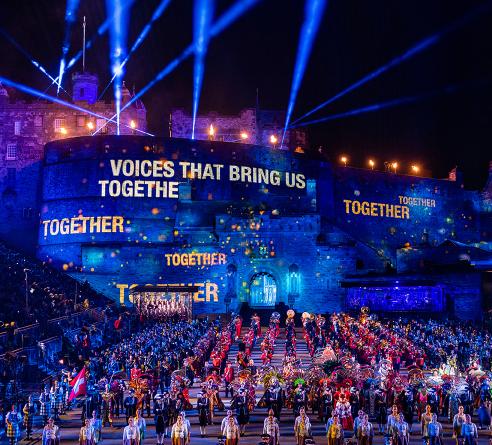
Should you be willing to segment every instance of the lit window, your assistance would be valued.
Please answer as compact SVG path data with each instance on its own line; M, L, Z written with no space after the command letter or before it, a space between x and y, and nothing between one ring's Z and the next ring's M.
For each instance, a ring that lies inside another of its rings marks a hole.
M65 128L65 119L59 118L58 118L54 120L54 128L55 132L60 133L62 128Z
M77 118L77 127L85 127L86 125L86 117L83 115L78 115Z
M6 156L6 160L16 160L17 158L17 145L15 144L8 144L7 147Z
M17 136L21 134L21 121L15 121L14 124L14 134Z

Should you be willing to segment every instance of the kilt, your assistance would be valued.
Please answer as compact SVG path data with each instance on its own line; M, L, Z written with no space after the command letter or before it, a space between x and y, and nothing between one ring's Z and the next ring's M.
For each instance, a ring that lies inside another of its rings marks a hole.
M40 415L43 416L48 416L50 415L51 407L49 403L41 403L40 408Z
M32 430L33 422L33 418L34 416L30 414L24 414L23 422L24 426L27 430Z
M10 440L10 438L19 439L20 435L19 423L15 422L10 422L5 426L7 426L6 431L6 435Z

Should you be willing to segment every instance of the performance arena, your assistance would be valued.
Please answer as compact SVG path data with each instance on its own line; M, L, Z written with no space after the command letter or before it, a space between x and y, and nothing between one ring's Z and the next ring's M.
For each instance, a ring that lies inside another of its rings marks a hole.
M272 310L282 304L299 311L322 312L359 310L362 305L375 312L449 313L465 319L477 319L490 298L491 253L486 249L492 229L487 224L483 194L465 190L460 177L442 180L339 166L301 154L246 144L132 136L96 136L60 140L46 144L42 176L38 256L125 306L132 303L131 290L139 285L194 285L198 289L193 295L193 314L223 313L238 310L244 302L253 308Z

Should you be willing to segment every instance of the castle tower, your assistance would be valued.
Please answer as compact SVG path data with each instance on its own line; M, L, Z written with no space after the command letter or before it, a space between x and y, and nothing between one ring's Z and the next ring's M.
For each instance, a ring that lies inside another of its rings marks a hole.
M73 85L73 102L84 101L89 104L93 104L97 101L98 95L98 78L96 75L85 72L81 73L74 73L72 77Z

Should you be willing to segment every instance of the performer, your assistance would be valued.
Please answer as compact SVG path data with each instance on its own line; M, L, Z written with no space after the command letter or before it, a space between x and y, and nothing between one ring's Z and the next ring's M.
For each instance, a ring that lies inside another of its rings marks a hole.
M293 410L294 416L298 416L300 413L301 408L305 408L306 404L307 397L306 392L301 383L299 383L296 389L295 388L293 403Z
M400 417L398 413L398 408L395 403L392 407L392 413L388 416L387 420L385 436L385 444L387 445L391 444L395 445L398 441L398 438Z
M342 392L339 397L338 401L335 408L335 413L339 416L343 429L349 431L353 430L353 420L351 410L351 406L344 392Z
M79 437L79 445L94 445L95 441L94 434L94 430L92 426L91 425L91 421L88 417L86 420L85 418L85 425L80 428Z
M22 421L22 417L20 413L17 412L15 405L12 405L11 410L7 414L5 418L6 427L6 437L8 438L10 445L15 445L18 441L20 437L20 430L19 426Z
M304 407L300 407L299 415L295 420L294 426L294 430L296 441L296 445L304 445L305 439L311 436L311 424L309 419L306 414Z
M364 414L360 423L358 427L356 436L358 445L371 445L373 440L373 430L372 425L369 421L368 415Z
M226 438L225 445L238 445L240 436L240 429L235 418L233 417L231 412L231 415L226 417L223 421L221 430L222 436Z
M157 445L162 445L164 441L164 437L166 428L166 422L168 422L168 418L169 417L165 418L164 406L163 401L160 395L156 395L154 399L154 418L155 426L157 441Z
M240 435L244 437L246 425L249 423L249 419L250 413L249 415L248 397L246 393L246 388L242 387L238 389L238 393L235 397L233 402L230 406L234 406L236 410L236 414L240 428Z
M477 442L478 436L477 428L475 424L471 422L471 416L468 414L466 414L466 419L464 424L463 425L462 430L462 434L464 441L464 445L473 445Z
M421 430L423 445L427 445L429 442L429 433L428 426L432 419L431 405L426 405L425 410L421 417Z
M264 397L265 402L267 408L273 410L275 417L280 421L280 416L283 404L283 391L277 379L273 378L270 385L266 391Z
M436 413L435 415L433 413L431 422L428 425L428 429L429 441L430 445L442 445L442 441L443 429L441 423L438 422Z
M115 402L114 398L114 394L110 390L109 384L105 384L105 390L102 394L102 401L101 405L102 409L101 408L102 414L102 423L105 427L108 423L112 428L113 419L112 415Z
M32 431L34 417L37 411L36 407L33 401L33 397L31 394L28 399L28 402L24 405L23 409L23 413L24 417L23 420L24 426L26 430L26 440L30 440Z
M241 336L242 322L242 318L238 315L237 315L234 320L235 330L235 340L237 341Z
M128 421L128 425L124 428L123 435L123 445L139 445L140 436L140 432L138 428L139 427L134 424L134 420L133 417L129 417Z
M409 445L410 436L410 432L408 423L405 421L405 417L403 413L399 413L398 434L398 445Z
M136 410L138 401L136 397L135 398L134 390L130 391L130 395L126 397L124 401L124 405L126 416L127 424L128 422L130 417L134 417L136 414Z
M456 445L460 445L461 442L463 438L462 431L462 427L466 420L465 414L464 413L464 409L463 405L459 405L458 409L458 413L454 416L453 421L453 438L455 438L456 444Z
M228 393L230 392L231 399L233 396L233 389L232 385L231 385L233 381L235 376L234 369L229 359L226 363L226 368L225 366L223 377L224 377L225 389L225 397L228 397Z
M42 440L42 445L60 445L60 434L59 427L55 424L53 419L49 418L46 424L43 429Z
M202 438L206 436L206 427L208 423L210 414L209 413L209 402L207 398L201 390L197 396L197 405L198 417L200 428L200 433Z
M274 415L273 409L269 409L268 413L268 417L264 420L263 433L269 435L269 445L280 445L280 433L278 421Z
M169 428L172 427L172 422L171 424L172 416L172 411L174 411L173 403L171 400L170 395L168 391L164 391L163 408L163 416L165 432L164 437L168 437Z
M178 414L176 421L172 427L171 434L171 441L172 445L187 445L188 439L188 432L186 424L184 423L182 415Z
M40 408L40 414L43 418L43 424L46 425L46 424L50 415L51 404L50 401L50 394L49 394L47 386L45 386L44 390L41 394L39 398Z
M93 410L91 420L90 418L90 423L94 431L94 444L97 445L102 439L102 421L100 417L98 416L98 412L95 410Z
M142 411L141 409L137 409L136 418L135 416L134 422L139 429L140 435L139 444L142 445L144 444L144 442L146 431L146 422L142 415Z
M319 417L322 423L326 423L329 417L331 417L333 409L333 395L330 386L324 386L323 391L318 403L319 407L318 409ZM359 411L359 415L362 411Z

